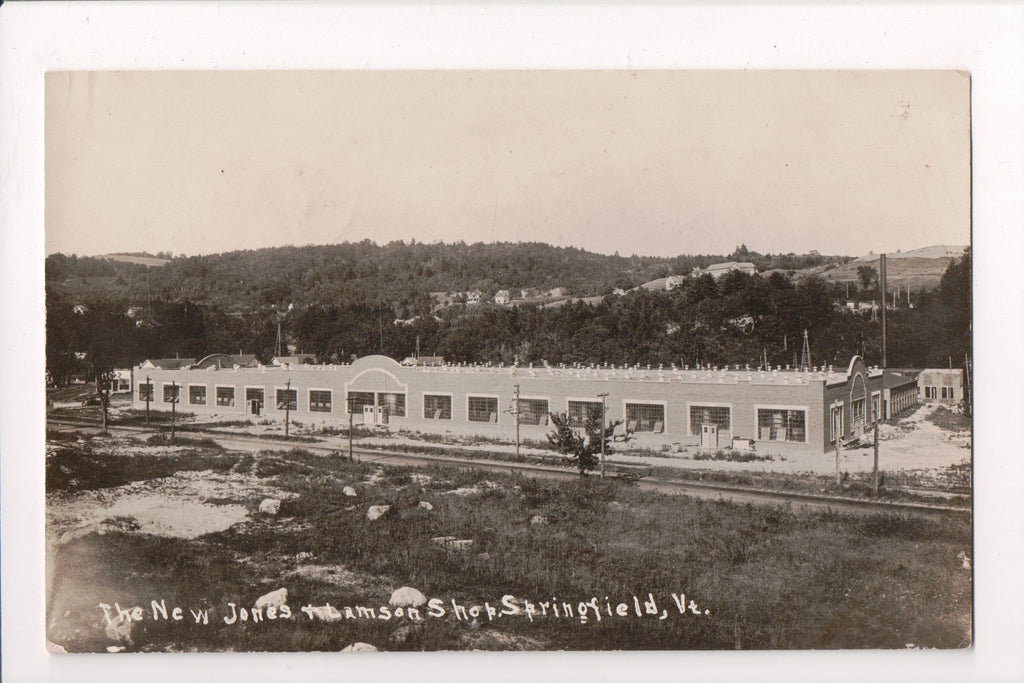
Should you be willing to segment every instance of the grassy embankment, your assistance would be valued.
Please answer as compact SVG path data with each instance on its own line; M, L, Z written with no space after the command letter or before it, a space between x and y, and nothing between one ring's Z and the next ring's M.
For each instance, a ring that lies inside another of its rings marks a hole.
M639 492L636 488L592 478L560 484L453 468L389 469L295 451L257 457L197 447L159 456L90 454L88 445L69 443L48 459L48 493L57 494L114 486L184 470L241 471L293 494L276 517L259 516L229 529L190 540L151 536L113 529L68 541L57 552L57 588L62 612L51 616L50 633L70 650L99 651L112 642L105 636L98 602L144 606L148 617L134 629L132 650L336 650L358 640L386 649L544 648L563 649L903 648L909 643L930 647L961 647L971 644L971 575L957 555L971 546L970 520L952 518L940 524L892 515L858 517L797 512L785 507L754 507ZM393 635L406 620L311 621L298 609L304 605L386 605L391 590L403 584L459 604L496 603L506 593L537 601L553 598L575 602L608 596L612 606L652 593L668 618L608 617L601 620L501 618L474 626L451 617L428 620L399 639ZM223 624L228 602L249 606L260 594L284 586L294 615L288 620ZM151 621L148 604L155 598L184 608L184 621ZM670 594L684 593L711 614L679 616ZM467 551L446 549L431 540L441 535L474 541ZM367 507L390 503L391 511L378 521L367 521ZM194 624L188 608L209 609L210 624ZM243 504L255 513L258 499L217 502ZM445 493L459 487L479 489L466 496ZM344 485L356 487L359 497L343 496ZM433 511L417 507L418 501L430 501ZM547 523L530 523L539 514Z

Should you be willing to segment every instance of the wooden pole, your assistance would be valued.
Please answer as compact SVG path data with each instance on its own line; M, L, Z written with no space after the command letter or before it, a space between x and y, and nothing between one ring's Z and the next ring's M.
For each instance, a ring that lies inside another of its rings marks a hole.
M348 401L349 425L348 441L349 443L349 461L353 462L353 434L354 422L351 397Z
M147 426L149 424L150 406L150 402L152 398L152 393L153 389L150 378L147 374L146 379L146 403L145 422ZM147 273L148 275L148 268Z
M602 420L600 437L601 439L601 475L602 480L605 476L605 461L606 413L606 398L609 393L601 393L600 395L602 402Z
M173 441L175 434L176 411L175 411L177 400L177 388L176 383L172 380L172 412L171 439Z
M514 387L515 393L514 407L515 425L515 450L516 460L518 461L520 454L520 401L519 397L520 391L520 385L515 383Z
M286 385L285 408L286 416L285 429L285 433L286 439L289 435L290 409L290 378L289 378Z
M835 470L836 482L837 488L841 488L840 465L841 436L837 436L836 442L835 457Z
M879 426L877 416L875 416L874 426L873 445L873 496L878 497L879 477L878 467L879 459Z

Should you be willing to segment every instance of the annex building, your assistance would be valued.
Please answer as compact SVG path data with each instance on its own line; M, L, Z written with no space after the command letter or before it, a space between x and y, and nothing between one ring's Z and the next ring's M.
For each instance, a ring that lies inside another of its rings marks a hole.
M283 420L287 409L292 419L308 424L348 424L371 425L389 429L513 439L518 425L522 439L543 440L551 430L549 413L566 412L572 424L581 427L588 411L605 406L607 420L623 420L616 434L632 436L638 446L695 446L713 449L731 447L734 440L752 440L759 453L811 452L826 453L840 437L845 444L867 432L876 414L887 418L918 403L917 379L867 366L856 356L845 370L819 366L806 371L777 368L769 371L732 366L723 368L578 366L542 367L457 364L404 364L377 354L342 365L291 364L223 367L223 363L200 362L189 366L163 368L148 362L134 368L133 408L144 408L148 396L152 409L169 409L174 401L179 411L236 418L249 415Z

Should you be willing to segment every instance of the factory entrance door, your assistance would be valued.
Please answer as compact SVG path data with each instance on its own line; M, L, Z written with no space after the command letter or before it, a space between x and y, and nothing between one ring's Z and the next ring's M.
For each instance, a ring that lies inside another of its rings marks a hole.
M718 448L718 425L712 424L703 424L701 431L701 448Z

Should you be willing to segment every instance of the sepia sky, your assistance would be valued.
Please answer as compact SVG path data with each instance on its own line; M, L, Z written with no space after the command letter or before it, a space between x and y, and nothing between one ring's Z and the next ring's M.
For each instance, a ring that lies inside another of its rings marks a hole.
M970 85L968 75L950 71L886 72L488 71L344 72L56 72L47 74L45 106L46 253L96 254L139 251L201 254L262 247L359 241L539 241L605 253L664 255L731 252L740 243L760 252L821 252L853 255L970 242Z

